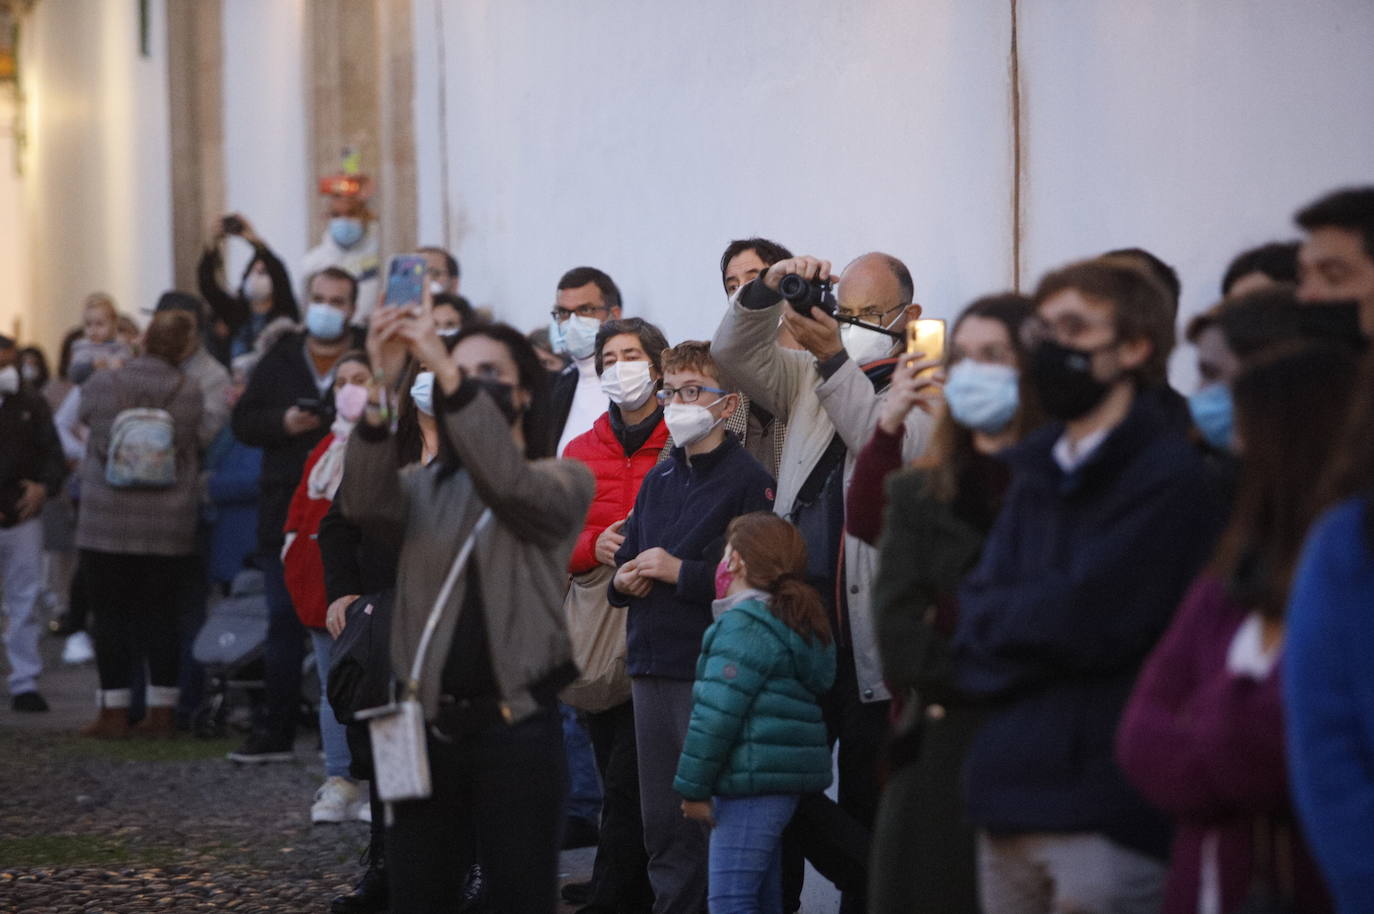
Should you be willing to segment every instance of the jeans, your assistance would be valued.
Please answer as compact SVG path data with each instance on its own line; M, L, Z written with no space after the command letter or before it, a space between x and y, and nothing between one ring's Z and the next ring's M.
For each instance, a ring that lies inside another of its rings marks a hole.
M566 776L559 715L551 708L510 726L497 724L449 743L430 736L428 747L433 793L429 799L395 803L394 822L387 832L386 863L390 873L391 910L411 914L451 914L459 908L467 868L462 849L469 845L473 830L480 836L480 853L492 910L506 914L552 914L556 911L559 845Z
M345 726L337 721L328 700L327 683L333 640L328 631L314 628L308 630L312 641L321 690L319 709L319 725L325 756L325 771L327 776L350 777L351 754L348 745Z
M4 641L11 671L8 680L9 692L13 695L35 690L42 665L38 649L39 627L36 610L42 566L43 529L39 518L33 518L6 529L0 529L0 585L3 589L3 607L6 618Z
M575 709L559 702L568 772L569 784L566 812L568 818L579 818L594 824L598 822L601 813L602 789L598 776L596 762L588 732Z
M715 797L715 826L710 838L709 861L709 914L782 914L781 837L799 801L796 795L766 794L761 796Z
M259 566L264 572L265 593L269 608L269 628L264 653L264 681L266 696L265 708L259 726L276 736L294 740L300 696L302 663L305 655L305 629L297 616L284 580L281 559L276 552L260 553Z

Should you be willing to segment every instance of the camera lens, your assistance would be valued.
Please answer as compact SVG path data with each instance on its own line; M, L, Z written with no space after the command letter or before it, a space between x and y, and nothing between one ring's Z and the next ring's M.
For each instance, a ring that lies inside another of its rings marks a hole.
M792 303L805 301L811 297L812 288L811 283L798 274L793 273L785 275L780 282L778 291L784 299Z

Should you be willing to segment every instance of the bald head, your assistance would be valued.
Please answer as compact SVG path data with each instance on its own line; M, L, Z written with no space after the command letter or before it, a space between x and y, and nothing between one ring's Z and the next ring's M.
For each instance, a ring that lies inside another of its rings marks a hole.
M858 311L871 306L875 306L886 312L900 305L910 305L914 299L914 286L910 272L898 258L879 252L870 252L855 258L841 274L837 297L844 310ZM846 305L847 295L854 303L852 307Z

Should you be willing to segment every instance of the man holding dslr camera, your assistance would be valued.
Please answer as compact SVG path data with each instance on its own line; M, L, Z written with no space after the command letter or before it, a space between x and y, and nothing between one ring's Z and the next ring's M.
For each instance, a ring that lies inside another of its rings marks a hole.
M855 259L841 274L836 299L826 295L831 263L808 256L780 260L737 291L711 345L719 361L738 387L788 426L779 466L775 511L801 528L810 558L809 578L830 608L839 650L836 686L824 702L827 721L839 745L839 804L859 823L871 828L879 792L876 770L879 748L885 732L889 694L883 682L870 611L870 592L877 568L877 550L843 531L844 492L852 474L855 457L872 435L887 396L914 397L925 384L917 375L923 362L896 358L907 323L921 316L909 270L896 257L874 252ZM932 424L929 416L913 410L903 431L902 460L911 461L924 450ZM862 880L845 879L845 911L858 910ZM780 322L804 351L785 350L776 344ZM795 304L783 301L783 279L787 279L789 299L802 299Z

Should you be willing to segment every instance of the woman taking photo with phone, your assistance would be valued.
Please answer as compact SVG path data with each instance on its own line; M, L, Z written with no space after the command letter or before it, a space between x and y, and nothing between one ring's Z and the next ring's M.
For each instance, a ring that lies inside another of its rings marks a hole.
M870 912L978 912L974 832L965 819L958 785L963 758L981 715L953 689L948 647L957 611L954 594L965 573L975 564L1011 477L995 456L1038 424L1039 414L1019 378L1027 362L1018 332L1033 310L1029 298L1010 293L977 299L955 320L945 373L926 379L931 362L918 353L899 361L878 429L858 458L847 498L847 530L881 548L873 605L884 678L892 690L898 716L889 750L889 777L875 822L870 874ZM911 409L939 408L934 385L944 384L945 402L928 453L913 467L900 473L902 426Z
M342 514L357 524L404 531L390 639L393 670L409 672L445 579L470 536L475 546L438 616L417 687L425 721L432 785L429 797L392 804L393 823L387 836L392 910L420 913L450 911L460 896L465 871L451 863L468 827L480 834L491 903L496 910L554 914L560 821L566 775L556 694L577 675L561 610L568 561L595 488L591 473L581 463L538 459L548 438L529 415L543 393L545 374L524 335L502 323L475 327L460 334L450 356L427 309L378 309L372 316L368 347L384 386L400 378L407 353L435 370L434 403L440 436L437 460L400 470L382 399L375 393L349 445L344 479L337 496Z

